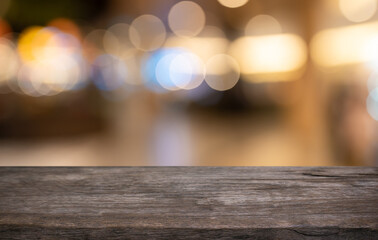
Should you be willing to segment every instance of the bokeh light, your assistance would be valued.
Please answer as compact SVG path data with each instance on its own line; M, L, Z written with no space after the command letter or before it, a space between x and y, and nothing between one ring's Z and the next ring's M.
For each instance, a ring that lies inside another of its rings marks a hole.
M31 27L25 30L21 35L18 41L18 51L20 56L23 61L31 61L35 60L35 56L33 52L36 50L37 46L41 44L41 42L37 42L38 40L36 38L38 34L42 29L42 27L36 27L38 26L34 27ZM46 42L46 39L40 39L44 42Z
M42 28L44 27L33 27L25 30L21 36L18 43L18 51L24 63L18 74L18 85L25 94L33 96L51 96L67 90L73 90L83 85L87 77L87 68L82 55L80 42L74 36L52 27Z
M75 37L76 39L81 40L82 38L81 32L77 24L73 21L69 19L65 18L56 18L48 23L48 26L53 27L60 30L61 32L66 33Z
M228 55L224 54L218 54L209 59L206 63L206 77L205 79L207 84L212 88L219 91L225 91L230 89L235 86L238 81L240 77L240 69L238 64L235 59Z
M167 40L165 44L166 47L173 47L184 48L201 58L201 60L205 62L215 55L219 54L223 54L227 52L229 44L229 40L225 36L223 31L217 27L213 26L205 26L202 32L198 36L191 38L183 38L174 36L170 36Z
M377 0L332 0L310 1L293 0L279 1L275 0L161 1L142 0L134 1L75 1L57 0L50 4L43 0L27 1L0 0L0 140L0 164L14 161L7 146L18 145L23 159L35 145L35 160L40 156L39 136L67 137L46 147L47 164L64 141L68 143L62 152L68 152L77 144L77 159L86 159L84 164L127 165L132 158L135 165L174 163L180 153L179 149L189 152L187 164L216 165L294 164L305 165L342 164L349 165L370 164L377 160L378 78L378 39ZM33 147L25 147L27 141L13 141L13 137L22 139L29 134ZM77 143L89 140L88 146L72 143L70 136L77 136ZM86 127L99 134L84 135ZM174 137L183 127L188 134ZM82 158L83 151L91 156ZM172 143L178 148L172 152ZM310 52L312 61L307 61Z
M55 95L64 91L72 89L79 81L81 76L81 70L79 65L71 58L65 56L58 59L51 60L47 61L36 61L30 62L24 65L21 70L19 76L19 84L20 88L25 92L23 93L33 96L50 96Z
M375 88L375 89L371 91L368 97L366 102L367 106L367 110L370 116L377 121L378 121L378 88Z
M85 37L83 43L83 50L86 57L89 62L93 62L98 56L104 54L105 52L104 39L107 32L106 30L100 29L95 29L88 33ZM113 39L115 39L115 35L114 37L111 33L109 35L113 36Z
M245 34L246 36L259 35L264 35L279 34L282 32L282 28L280 23L273 17L269 15L260 15L253 17L247 24L245 30Z
M171 81L169 77L169 65L170 61L166 61L160 64L161 61L164 57L172 55L176 53L177 49L167 48L162 48L147 55L142 59L141 64L141 71L143 80L145 85L147 89L156 93L167 93L167 88L162 87L162 85L167 86L171 86L168 88L177 89ZM161 78L160 81L164 81L166 83L161 83L157 78L157 66L160 62L159 77L164 74L165 78Z
M288 72L298 70L305 65L307 58L307 47L303 39L296 35L290 34L280 34L278 35L272 35L252 37L246 37L240 38L233 42L230 51L232 56L236 58L240 64L242 74L255 74Z
M177 36L184 37L193 37L200 33L205 26L206 20L205 14L202 8L197 4L193 2L187 1L182 1L173 6L170 11L168 17L168 22L171 29Z
M373 17L373 16L376 12L377 8L377 0L339 0L339 3L340 9L343 14L349 21L356 22L361 22L366 21Z
M19 61L18 57L17 52L13 43L9 40L4 38L0 38L0 85L3 85L9 81L15 78L17 74L19 66Z
M375 71L378 70L378 30L376 34L376 35L371 37L367 42L363 48L363 57L366 62L367 67Z
M157 49L163 45L166 38L166 30L164 24L158 17L151 15L142 15L134 20L131 24L129 29L129 33L130 39L133 45L137 48L144 51L152 51Z
M376 42L371 42L377 39L378 33L377 31L378 27L378 22L372 22L370 23L360 24L344 27L329 29L321 31L314 36L311 42L311 55L314 61L319 65L323 67L332 67L355 64L377 60Z
M197 37L214 38L221 38L226 39L226 35L224 31L219 27L211 25L206 25Z
M231 8L237 8L242 6L246 4L249 0L218 0L219 3L226 7Z
M175 56L170 66L170 76L174 84L179 88L188 90L196 88L203 82L205 75L205 67L203 61L196 55L190 52L185 51Z
M11 33L11 28L9 24L3 19L0 18L0 37L5 35Z
M133 47L130 41L129 34L129 25L124 23L119 23L114 25L113 25L107 29L107 30L103 38L105 51L110 54L116 55L120 55L124 54L128 51Z
M162 87L168 90L177 90L179 89L174 83L171 77L171 69L170 67L178 53L174 52L174 50L172 50L172 52L162 57L158 62L156 66L155 73L156 79L160 85Z

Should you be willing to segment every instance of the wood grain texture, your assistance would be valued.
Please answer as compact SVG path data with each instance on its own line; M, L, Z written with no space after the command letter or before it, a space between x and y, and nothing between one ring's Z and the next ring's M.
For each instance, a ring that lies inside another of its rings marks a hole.
M352 168L346 167L326 168L232 167L136 167L132 168L0 168L0 239L295 239L378 239L378 168Z

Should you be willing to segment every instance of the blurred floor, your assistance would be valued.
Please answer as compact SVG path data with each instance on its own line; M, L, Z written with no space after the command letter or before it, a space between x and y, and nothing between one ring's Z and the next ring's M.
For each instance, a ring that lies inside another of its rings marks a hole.
M306 142L300 134L285 121L284 117L274 113L261 115L245 113L219 113L211 111L199 110L191 110L182 106L178 107L173 104L165 103L155 105L150 103L156 102L152 95L141 93L135 95L127 101L115 104L108 110L111 114L110 129L103 133L94 134L84 137L76 137L65 139L58 139L23 141L2 141L0 145L0 165L27 166L89 166L175 165L234 166L246 166L253 165L260 166L323 165L328 166L340 164L321 154L314 154L314 149L310 149L306 146Z

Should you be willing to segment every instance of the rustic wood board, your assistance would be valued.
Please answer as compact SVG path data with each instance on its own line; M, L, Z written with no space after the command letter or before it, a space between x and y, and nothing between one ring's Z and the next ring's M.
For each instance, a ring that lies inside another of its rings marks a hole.
M344 167L285 168L281 167L163 167L101 168L7 168L0 168L0 239L245 239L378 239L378 168Z

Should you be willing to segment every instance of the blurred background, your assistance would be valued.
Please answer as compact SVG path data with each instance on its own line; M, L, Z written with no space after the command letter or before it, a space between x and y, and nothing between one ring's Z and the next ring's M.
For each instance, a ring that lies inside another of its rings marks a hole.
M0 0L0 165L5 166L117 166L150 165L291 166L378 165L378 0L223 0L191 1L163 0L54 0Z

